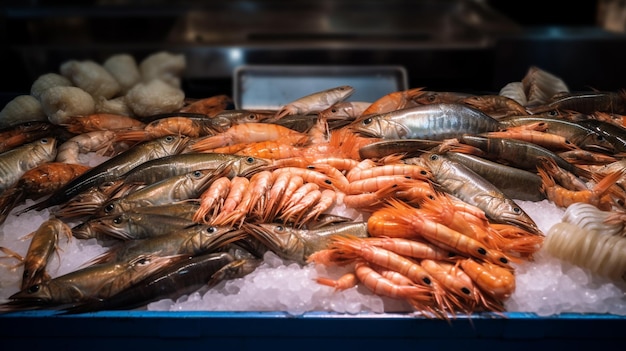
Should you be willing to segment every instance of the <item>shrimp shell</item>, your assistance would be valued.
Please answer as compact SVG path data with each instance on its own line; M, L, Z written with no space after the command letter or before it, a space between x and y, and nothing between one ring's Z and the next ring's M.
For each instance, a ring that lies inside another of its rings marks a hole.
M553 256L573 264L579 267L588 269L595 274L618 281L626 282L626 238L621 236L614 236L591 229L583 228L575 224L567 222L560 222L553 225L546 234L547 237L542 248L548 253Z

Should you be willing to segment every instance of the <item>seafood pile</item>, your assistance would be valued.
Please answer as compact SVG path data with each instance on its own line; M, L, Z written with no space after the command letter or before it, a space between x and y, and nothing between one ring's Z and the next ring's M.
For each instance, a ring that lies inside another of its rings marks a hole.
M184 97L178 75L184 68L184 57L158 52L138 64L126 55L117 55L103 63L70 61L36 81L28 98L17 98L0 111L1 136L0 231L1 268L12 277L0 283L1 312L48 309L66 313L139 308L161 301L214 290L267 269L268 260L277 260L316 269L314 276L306 278L332 296L357 288L423 317L446 319L479 312L507 312L507 303L518 290L518 270L531 267L536 258L547 255L576 265L620 288L625 284L626 248L624 171L626 96L623 92L570 92L563 80L533 66L520 82L512 82L493 95L430 91L422 87L389 93L375 101L348 101L354 90L351 86L331 87L289 102L275 110L236 110L227 95L193 99ZM530 203L547 203L563 212L563 221L550 227L537 223L524 208ZM80 264L60 268L61 257L78 254L89 258ZM34 214L45 217L44 221L19 220ZM22 110L20 100L29 100L29 107Z

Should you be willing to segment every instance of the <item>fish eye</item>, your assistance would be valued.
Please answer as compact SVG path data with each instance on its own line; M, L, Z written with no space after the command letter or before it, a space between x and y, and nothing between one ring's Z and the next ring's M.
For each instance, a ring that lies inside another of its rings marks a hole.
M206 230L209 233L214 233L218 231L218 229L214 226L209 226L211 227L207 227Z
M115 224L119 224L123 223L123 218L120 214L120 216L118 216L113 219L113 223Z
M28 293L37 293L40 289L41 288L40 284L36 284L28 288Z
M367 118L363 120L362 124L364 125L368 125L372 123L373 121L373 119L371 118Z
M246 117L251 120L256 120L256 116L254 114L250 114Z
M470 295L471 293L470 289L466 287L462 287L461 290L461 292L467 295Z
M430 160L438 160L439 157L437 156L439 155L433 154L430 156Z
M487 251L483 248L478 248L478 250L477 250L479 254L484 255L488 254L487 253Z
M175 137L170 135L166 137L165 140L169 142L174 141L175 139Z
M279 225L275 227L275 230L281 232L285 230L284 226L280 225Z
M519 207L515 207L514 206L513 211L517 214L521 213L521 209Z
M558 116L558 111L556 110L550 110L552 111L548 111L547 114L549 116Z
M104 208L105 213L109 213L113 211L115 209L115 205L113 204L107 204Z
M44 138L39 141L43 144L48 144L49 142L48 138Z
M196 177L200 177L202 174L202 172L198 170L197 170L193 172L193 176Z
M337 109L336 108L332 108L331 111L332 113L336 113L337 111Z
M436 95L432 94L434 95L431 95L427 96L427 100L430 102L432 102L436 100Z
M503 257L502 256L499 260L501 263L508 264L509 262L507 258Z
M605 140L604 136L600 135L597 135L596 138L597 141L605 141Z

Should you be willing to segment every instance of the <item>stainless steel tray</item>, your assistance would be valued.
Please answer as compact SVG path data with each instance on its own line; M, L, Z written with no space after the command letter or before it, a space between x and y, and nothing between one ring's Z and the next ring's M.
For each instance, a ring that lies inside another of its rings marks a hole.
M346 100L348 101L367 101L372 102L389 93L408 89L407 71L403 66L343 66L259 65L245 65L235 68L233 75L233 96L236 109L267 109L272 110L301 97L323 90L342 85L349 85L355 88L355 93Z

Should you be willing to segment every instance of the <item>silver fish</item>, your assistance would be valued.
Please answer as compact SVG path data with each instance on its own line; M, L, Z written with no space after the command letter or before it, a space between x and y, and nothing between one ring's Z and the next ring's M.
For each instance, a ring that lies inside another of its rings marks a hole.
M15 184L24 173L40 165L54 160L57 153L57 140L52 137L47 137L23 145L4 152L0 154L0 193Z
M430 152L415 158L405 160L406 163L414 163L429 167L435 179L435 184L444 191L462 200L483 210L486 216L495 222L515 225L533 233L541 233L533 219L517 204L496 186L460 162L454 161L443 154Z
M173 154L180 153L190 138L183 136L169 135L159 138L140 143L121 153L105 161L85 172L55 192L47 199L27 208L23 211L35 210L39 210L64 203L75 196L88 189L106 182L116 180L130 170L140 164L149 160Z
M479 110L460 103L443 103L438 104L421 105L379 114L364 116L349 126L352 130L369 136L386 139L419 139L440 140L458 137L465 134L475 134L498 130L500 122Z

